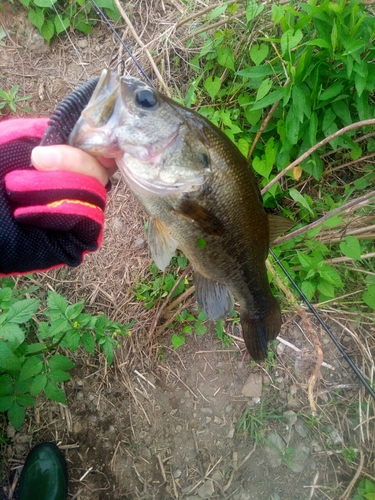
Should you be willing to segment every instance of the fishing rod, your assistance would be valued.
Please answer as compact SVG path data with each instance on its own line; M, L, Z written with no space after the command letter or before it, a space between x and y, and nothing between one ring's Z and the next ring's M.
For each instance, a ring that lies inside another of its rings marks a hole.
M273 250L270 248L270 252L274 259L297 291L309 309L329 336L352 370L374 400L375 400L375 392L369 383L331 331L324 321L289 273L280 260L275 254ZM117 32L110 21L94 0L90 0L98 13L126 50L141 73L147 80L153 88L156 88L141 65Z

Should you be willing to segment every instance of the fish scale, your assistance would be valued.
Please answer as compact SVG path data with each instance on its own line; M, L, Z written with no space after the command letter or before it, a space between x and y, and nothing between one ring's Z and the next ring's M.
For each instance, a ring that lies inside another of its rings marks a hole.
M133 77L120 77L114 73L104 70L92 97L70 136L70 144L95 155L114 157L129 187L150 216L149 241L152 256L160 269L164 270L177 248L182 250L193 266L197 300L204 311L213 319L225 318L232 310L235 296L240 305L240 318L246 347L255 360L263 360L267 353L267 343L278 335L282 323L280 307L270 288L265 262L269 250L270 238L293 224L266 214L254 173L248 161L224 133L201 115L179 104Z

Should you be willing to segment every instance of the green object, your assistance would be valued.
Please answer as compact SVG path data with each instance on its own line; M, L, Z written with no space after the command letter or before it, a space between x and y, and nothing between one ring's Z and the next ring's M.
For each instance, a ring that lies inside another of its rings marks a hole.
M32 448L28 455L23 469L21 474L18 500L66 500L68 491L68 480L67 465L64 456L57 446L53 443L42 443Z

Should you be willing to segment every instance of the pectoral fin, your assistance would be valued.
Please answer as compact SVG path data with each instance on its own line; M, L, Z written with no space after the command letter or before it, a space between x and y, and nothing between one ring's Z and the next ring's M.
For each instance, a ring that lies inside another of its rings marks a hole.
M167 267L177 248L177 241L172 237L167 229L159 220L151 218L149 223L148 240L152 257L159 269L163 271Z
M278 236L287 231L297 223L282 216L267 214L269 226L269 232L270 242L274 241Z
M202 307L203 311L212 319L215 320L227 317L232 310L233 310L234 300L232 293L224 286L207 278L196 272L194 274L194 282L196 290L196 296L198 304Z
M198 203L192 195L185 195L182 200L178 209L174 210L176 214L187 219L192 223L196 225L210 235L222 235L224 232L224 224L210 211Z

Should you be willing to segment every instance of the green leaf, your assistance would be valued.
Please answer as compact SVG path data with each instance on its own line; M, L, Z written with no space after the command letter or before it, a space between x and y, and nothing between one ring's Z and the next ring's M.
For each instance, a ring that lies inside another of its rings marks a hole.
M332 217L323 222L323 226L330 228L336 227L342 224L342 217L338 215L336 215Z
M295 34L293 29L290 29L283 33L283 34L280 41L282 54L284 56L289 52L295 47L297 46L302 39L303 36L301 31L300 30L296 30Z
M31 396L27 394L18 394L16 397L16 399L17 403L21 406L34 406L35 404L35 399Z
M62 382L71 379L71 375L66 372L67 371L57 369L55 370L51 370L47 375L47 377L51 380L55 382Z
M357 260L361 260L361 249L360 244L358 239L353 236L346 236L344 241L340 243L340 249L342 253L346 256Z
M8 375L4 375L0 376L0 396L4 396L13 394L13 383L12 378Z
M21 426L25 418L26 413L24 408L20 406L15 402L14 402L11 407L8 411L7 415L10 422L17 431Z
M248 23L256 17L263 11L265 7L261 4L257 4L257 2L253 0L249 0L251 1L247 4L246 11L246 17L247 23Z
M70 25L70 21L69 17L62 18L62 16L55 16L54 21L56 33L58 35L68 29Z
M265 78L267 79L263 80L258 89L258 91L256 97L256 101L258 101L266 96L269 92L272 87L272 82L269 78Z
M204 83L204 87L213 100L219 91L221 86L221 81L219 77L213 77L211 76L206 79Z
M0 369L11 371L16 371L20 370L21 366L20 359L14 355L12 351L8 345L4 342L0 340Z
M25 299L16 302L10 307L6 317L8 322L20 324L29 321L37 311L39 306L40 300L36 299Z
M26 345L26 350L25 354L33 354L42 352L46 347L46 344L45 344L41 342L37 342L39 343L30 344Z
M317 114L318 113L314 112L311 114L309 126L309 140L310 146L312 146L316 144L317 140L316 141L316 136L318 128L318 119Z
M228 6L225 4L221 4L223 5L220 5L211 11L208 15L208 19L211 21L216 18L221 16L226 10Z
M40 31L43 25L44 21L44 14L42 9L38 8L37 7L35 11L31 8L29 8L28 13L28 18L32 24L36 26L39 30Z
M281 88L269 94L265 97L262 99L258 101L252 106L251 110L254 111L258 109L262 109L273 104L281 99L282 99L284 93L284 89Z
M330 100L339 95L342 91L344 87L342 83L340 82L336 82L331 86L320 94L319 99L320 100Z
M310 302L313 299L316 289L314 285L309 281L303 281L301 287L302 291L305 295Z
M45 385L44 392L46 396L47 397L53 401L59 402L63 404L67 404L65 393L57 384L49 380L47 380L46 387Z
M313 216L315 215L309 204L302 194L301 194L295 189L293 188L289 190L289 193L293 200L300 204L303 207L308 210L311 215Z
M95 351L95 340L93 336L90 332L85 332L81 337L81 343L85 349L89 354L94 355Z
M261 45L255 44L253 45L250 50L250 56L252 60L256 66L260 65L268 55L269 51L269 46L265 44L259 44Z
M288 142L292 145L297 144L299 138L300 122L296 116L293 107L291 107L288 112L285 122L286 137Z
M252 67L248 67L235 73L238 75L249 78L251 80L259 79L260 78L264 78L267 76L273 75L283 69L280 67L274 67L269 64L264 64L264 65Z
M53 4L55 4L57 0L33 0L36 6L44 8L51 8Z
M8 309L9 305L10 307L10 303L12 296L12 289L8 287L6 287L1 289L0 290L0 308L3 309Z
M67 357L61 354L54 354L49 360L49 367L53 370L69 370L73 368L74 368L75 364Z
M47 303L48 307L52 310L56 310L60 312L61 314L65 314L65 310L67 309L68 305L68 303L66 299L62 296L55 292L51 291L48 292Z
M46 20L42 27L40 31L44 39L49 43L51 39L52 39L55 33L55 28L54 23L50 20Z
M206 333L207 329L207 327L203 325L198 325L200 326L195 327L194 331L196 335L202 335Z
M198 238L197 243L200 249L203 250L205 247L207 243L203 238Z
M375 309L375 283L369 285L367 291L366 290L362 296L362 299L370 308Z
M14 351L17 346L21 345L25 338L25 332L16 324L9 323L1 326L0 329L0 339L4 340L13 344L12 347Z
M28 358L23 365L20 373L19 380L22 381L26 380L40 373L43 369L44 365L41 356L34 356L29 358Z
M311 46L309 45L316 46L322 48L326 48L330 49L331 47L331 46L325 39L321 38L317 38L313 40L311 40L305 43L306 46Z
M266 161L264 160L259 159L258 157L254 157L252 164L253 169L259 174L268 179L270 174L272 170L272 164L271 166L267 165Z
M101 343L100 346L103 351L109 365L111 365L113 361L114 357L114 347L112 342L111 339L107 338L105 340L104 338L104 343Z
M83 301L80 302L75 304L73 304L68 306L65 312L66 317L70 320L77 318L82 311L83 307Z
M230 69L234 71L234 52L231 48L223 46L221 46L217 48L217 62L222 66Z
M333 298L335 296L334 287L332 284L324 280L320 280L320 281L317 286L317 288L324 296Z
M47 378L46 374L38 374L33 380L30 386L30 393L33 397L34 396L38 395L45 387L47 382Z
M340 275L337 270L330 266L326 264L325 264L320 267L319 272L320 276L326 281L331 284L337 287L342 287L343 285Z
M174 349L177 349L182 346L185 342L185 338L186 337L175 334L174 334L171 339L172 344Z
M7 395L9 396L1 396L0 399L0 412L4 412L9 410L11 407L13 403L13 396Z

